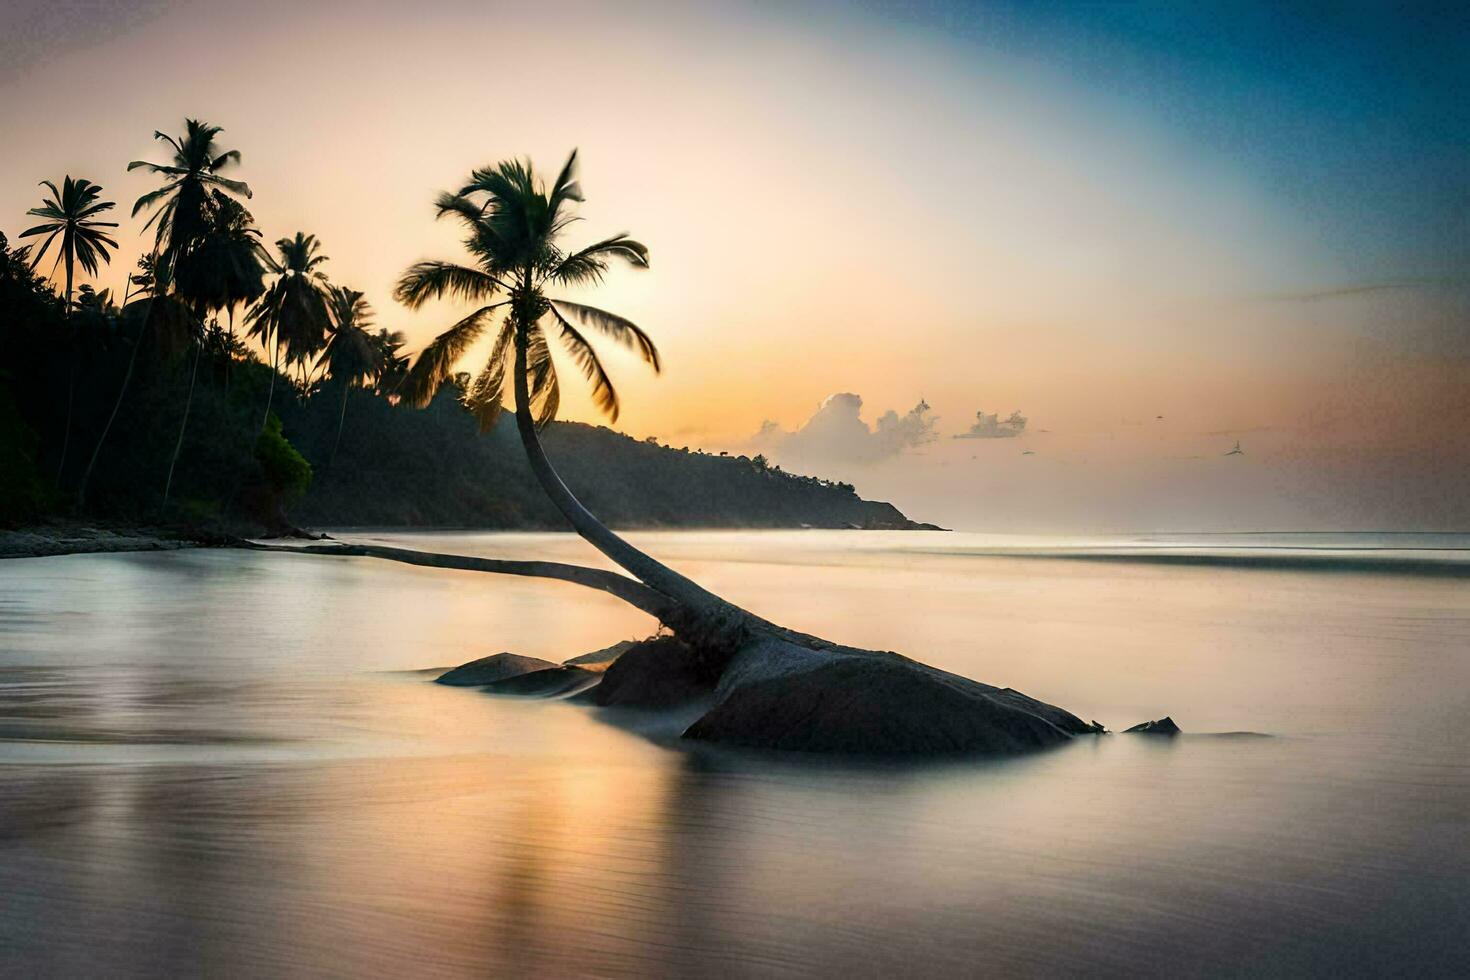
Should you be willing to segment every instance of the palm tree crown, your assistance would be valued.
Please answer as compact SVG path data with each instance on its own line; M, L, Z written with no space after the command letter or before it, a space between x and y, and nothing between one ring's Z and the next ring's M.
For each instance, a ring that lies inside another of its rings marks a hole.
M396 287L395 297L415 310L430 299L448 296L484 304L435 339L418 357L403 388L404 397L421 408L453 374L455 365L491 324L497 310L505 311L487 362L470 386L465 400L487 432L499 418L508 367L523 356L531 406L538 426L555 418L561 396L548 341L548 331L557 335L591 384L596 405L614 422L619 412L618 395L594 348L572 321L601 332L634 350L658 372L660 365L657 349L647 335L628 319L597 308L545 295L546 287L590 285L600 281L614 258L644 269L648 264L648 249L622 233L568 253L558 241L575 219L569 206L584 199L574 176L577 155L574 150L549 190L527 162L509 161L475 171L460 192L441 194L436 203L438 217L452 216L462 222L468 233L464 243L475 264L423 260L408 269Z
M278 276L247 315L251 334L258 335L267 346L284 347L287 362L304 363L322 349L331 320L327 297L329 288L324 274L317 268L328 259L319 252L319 243L315 236L297 232L294 237L279 239L275 244L280 260L267 256L268 268Z
M88 275L96 275L100 264L109 261L109 248L117 248L117 242L101 229L118 227L118 223L96 220L96 216L115 207L114 202L100 200L101 187L84 178L74 179L67 174L60 189L51 181L41 182L51 193L41 206L28 210L26 214L46 219L43 223L22 232L19 237L45 236L33 259L33 267L39 263L53 242L60 236L60 243L56 263L65 262L67 308L71 307L74 264L79 261Z
M194 119L186 119L186 134L177 138L155 130L154 138L168 144L174 150L171 164L157 164L144 161L133 161L127 166L129 171L140 168L166 177L163 187L139 197L132 208L133 216L163 200L165 205L150 218L144 229L158 221L157 244L161 251L174 254L207 230L209 189L221 189L250 198L253 194L246 183L221 177L218 172L240 162L240 152L232 150L223 152L215 143L215 138L223 129Z
M372 324L372 310L361 292L335 286L332 290L329 304L331 316L328 341L321 355L331 377L349 387L374 377L379 372L380 356L377 338L369 332Z
M233 198L216 190L210 193L204 212L205 225L201 233L175 258L174 285L178 294L209 309L233 309L238 304L255 300L264 292L265 270L259 232L249 211Z

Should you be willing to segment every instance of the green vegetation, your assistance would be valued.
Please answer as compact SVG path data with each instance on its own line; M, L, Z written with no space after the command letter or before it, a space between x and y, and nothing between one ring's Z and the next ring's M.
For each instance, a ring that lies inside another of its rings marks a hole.
M442 195L436 210L463 223L472 264L422 261L405 272L396 296L410 307L443 297L476 299L482 306L431 343L410 366L401 334L378 326L362 292L329 282L319 241L302 231L276 241L271 255L242 199L251 197L249 185L220 175L242 159L215 144L221 129L190 119L182 137L154 134L173 151L170 163L131 163L163 177L163 184L134 203L150 248L127 277L120 306L109 289L74 284L73 264L95 279L105 279L114 242L96 216L112 208L94 182L68 176L32 214L47 219L22 235L41 239L39 249L0 242L0 522L15 524L61 514L129 521L206 522L244 530L305 524L576 528L620 561L628 557L655 577L674 574L629 548L583 507L568 484L614 526L906 526L896 509L859 500L851 486L783 473L763 460L677 450L591 426L554 422L561 396L553 339L591 384L595 403L615 420L619 397L588 336L600 335L631 348L658 371L657 347L643 331L617 314L545 294L548 286L585 287L599 282L615 259L639 269L649 263L646 247L622 235L573 250L559 241L582 194L574 178L575 154L547 190L527 163L511 162L474 172L460 192ZM476 376L456 372L457 362L480 335L491 337L490 358ZM516 403L516 419L500 417L507 395ZM58 243L51 271L37 264ZM542 440L564 469L552 471Z

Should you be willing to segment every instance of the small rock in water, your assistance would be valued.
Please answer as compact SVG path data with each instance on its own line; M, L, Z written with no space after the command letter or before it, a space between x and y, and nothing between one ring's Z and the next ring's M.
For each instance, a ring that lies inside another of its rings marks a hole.
M503 652L475 660L452 669L436 679L436 683L454 686L482 686L523 674L560 667L561 665L537 658L527 657L507 652Z
M1138 733L1168 735L1176 735L1181 733L1180 729L1171 717L1167 716L1161 719L1145 722L1126 729L1124 733Z

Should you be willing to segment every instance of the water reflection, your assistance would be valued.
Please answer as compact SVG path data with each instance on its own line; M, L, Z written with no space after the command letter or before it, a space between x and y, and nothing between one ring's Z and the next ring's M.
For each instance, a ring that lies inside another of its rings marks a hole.
M826 563L847 544L830 538L774 561L760 536L685 553L713 585L782 619L823 633L911 631L903 648L985 680L1002 681L1121 725L1169 711L1190 730L1260 728L1273 738L1092 737L1028 759L922 766L824 764L654 743L568 703L524 703L436 687L403 670L506 650L559 658L602 646L644 625L609 601L568 588L358 562L205 554L86 557L0 564L0 799L0 863L6 888L0 933L6 971L50 975L129 974L694 975L1218 972L1272 973L1463 972L1470 840L1465 597L1444 582L1203 569L1132 568L981 558L962 573L906 555L898 591L872 555ZM569 543L558 539L516 542L521 552L554 556ZM503 545L476 537L460 550Z

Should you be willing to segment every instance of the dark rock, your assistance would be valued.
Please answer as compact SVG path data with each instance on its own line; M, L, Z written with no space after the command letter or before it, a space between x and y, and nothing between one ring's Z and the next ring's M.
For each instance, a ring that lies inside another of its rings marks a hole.
M1126 729L1124 733L1137 733L1167 735L1171 736L1180 734L1181 730L1171 718L1167 716L1161 719L1142 723Z
M994 688L893 654L840 647L816 650L774 638L760 638L740 650L730 662L715 691L716 705L684 732L686 738L729 745L778 750L869 755L1007 754L1043 748L1095 730L1072 714L1009 689Z
M673 636L663 636L633 643L605 670L602 681L593 693L593 701L600 706L665 707L683 703L708 695L715 687L716 675L702 656L691 647Z
M641 641L625 640L606 648L563 661L564 665L581 667L588 670L603 671L622 655Z
M525 697L546 698L569 697L596 686L601 678L602 673L573 666L560 666L514 675L486 685L484 689L487 693Z
M454 686L482 686L522 674L556 668L562 665L535 658L522 656L507 652L503 652L472 661L452 669L438 678L436 683Z

